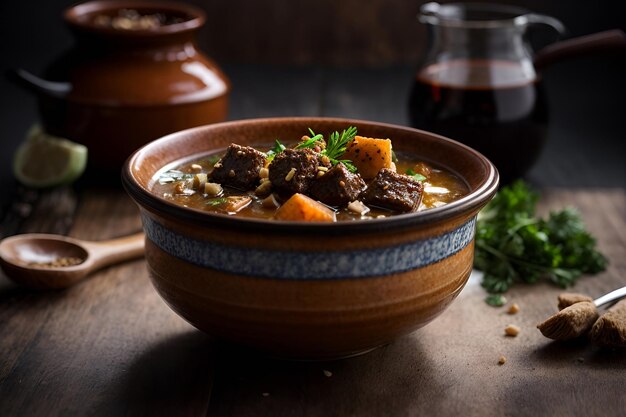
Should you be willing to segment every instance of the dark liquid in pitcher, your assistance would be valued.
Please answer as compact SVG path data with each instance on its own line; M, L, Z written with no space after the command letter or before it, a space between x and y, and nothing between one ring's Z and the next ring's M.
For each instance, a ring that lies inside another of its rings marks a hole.
M483 60L455 60L425 67L419 72L410 97L409 110L410 122L413 127L435 132L466 144L478 150L490 159L499 170L502 182L506 183L525 174L536 161L544 144L547 131L547 110L542 86L535 80L528 80L521 65L515 62Z

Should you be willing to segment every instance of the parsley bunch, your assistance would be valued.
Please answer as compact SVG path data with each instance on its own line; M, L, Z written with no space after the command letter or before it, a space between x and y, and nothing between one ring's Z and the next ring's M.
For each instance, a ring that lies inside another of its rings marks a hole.
M478 216L476 238L475 267L484 272L482 285L489 293L504 293L516 282L534 283L544 278L562 287L570 286L584 273L597 273L606 269L607 259L597 251L595 239L587 232L577 211L572 208L550 213L547 219L535 218L535 207L539 197L537 193L531 190L526 183L519 181L509 186L502 188L495 197Z

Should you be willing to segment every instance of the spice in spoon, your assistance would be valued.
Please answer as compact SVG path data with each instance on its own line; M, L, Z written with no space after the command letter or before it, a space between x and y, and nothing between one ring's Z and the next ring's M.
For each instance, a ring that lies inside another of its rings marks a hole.
M50 261L42 262L32 262L28 263L28 266L33 267L50 268L63 267L67 267L77 265L83 263L84 259L77 257L60 257L54 259Z

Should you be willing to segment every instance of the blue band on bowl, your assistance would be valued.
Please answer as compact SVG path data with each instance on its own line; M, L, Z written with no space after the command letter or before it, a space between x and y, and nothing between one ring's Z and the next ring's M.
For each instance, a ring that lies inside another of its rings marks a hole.
M473 240L475 231L475 217L454 230L441 235L397 246L355 251L328 251L324 252L302 251L279 251L238 247L186 237L166 228L144 213L142 217L144 230L148 239L168 254L193 264L225 272L239 275L288 279L318 279L361 278L398 273L420 268L442 260L455 254L464 248Z

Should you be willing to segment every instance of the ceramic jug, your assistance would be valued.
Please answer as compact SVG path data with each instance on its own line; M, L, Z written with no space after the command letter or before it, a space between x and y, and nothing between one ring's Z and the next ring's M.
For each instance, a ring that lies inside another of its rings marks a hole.
M199 9L185 4L155 1L125 0L103 1L97 0L69 7L62 16L76 38L71 49L51 63L41 78L22 70L14 72L14 78L37 95L40 120L46 132L84 144L88 147L88 167L99 172L114 172L117 178L121 165L131 153L145 143L167 134L183 129L226 120L230 83L216 64L199 50L195 41L195 34L205 23L205 14ZM153 27L125 27L123 20L119 25L109 24L118 17L131 12L138 15L164 17L163 22Z
M546 141L548 124L548 110L540 70L552 62L572 56L609 49L623 49L626 44L624 33L618 30L599 33L552 44L535 53L526 36L530 27L539 24L549 25L559 36L566 32L563 24L555 18L531 12L522 8L502 4L484 3L448 3L444 5L432 2L422 5L419 20L429 27L430 48L415 78L409 100L409 116L411 126L435 132L467 144L483 153L497 166L504 184L522 176L536 163Z

